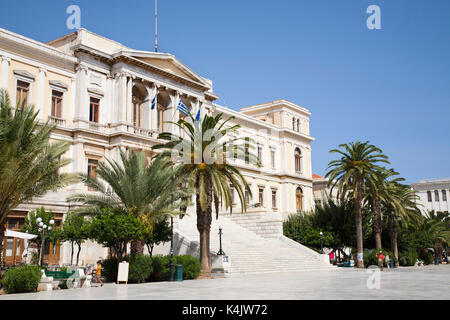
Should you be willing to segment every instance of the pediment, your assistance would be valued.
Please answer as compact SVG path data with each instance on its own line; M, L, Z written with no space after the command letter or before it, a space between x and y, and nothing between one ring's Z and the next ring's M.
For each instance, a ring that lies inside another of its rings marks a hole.
M161 53L145 52L127 52L126 54L135 59L137 59L145 63L157 68L188 80L196 82L208 87L211 87L211 83L202 77L198 75L185 65L181 62L174 56L170 54Z

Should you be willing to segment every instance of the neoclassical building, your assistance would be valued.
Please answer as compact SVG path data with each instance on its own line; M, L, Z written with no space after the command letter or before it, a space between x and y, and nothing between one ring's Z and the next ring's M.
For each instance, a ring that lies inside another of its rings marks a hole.
M450 179L449 178L445 179L433 179L421 180L418 182L411 185L412 189L415 190L416 194L418 198L417 202L422 213L425 213L432 210L436 211L450 212Z
M13 103L24 98L39 110L39 121L51 121L57 125L51 139L69 141L71 146L67 156L73 162L62 170L66 172L83 172L94 175L99 162L107 158L119 160L119 148L144 151L150 159L154 154L150 147L159 142L156 135L163 131L173 131L177 129L163 121L178 121L180 114L176 107L180 100L194 113L224 114L224 118L235 116L234 123L242 125L237 134L243 137L251 137L257 142L257 152L261 165L260 169L238 159L234 161L244 175L252 189L253 198L246 197L251 209L269 217L275 214L283 218L299 210L308 210L314 205L312 186L311 156L310 113L307 109L282 99L242 108L238 111L217 104L218 95L214 93L212 81L197 74L182 63L173 54L134 50L114 41L82 29L46 43L39 42L0 28L0 86L7 89ZM61 224L71 207L65 198L76 192L91 192L82 184L75 184L64 189L20 206L9 215L7 228L18 230L28 212L42 205L56 215L57 224ZM46 247L45 260L49 263L67 263L70 259L70 250L67 244ZM3 255L8 263L20 262L23 244L20 239L6 238ZM93 243L84 244L82 261L93 261L106 255L106 250ZM239 201L236 193L234 212L239 211ZM152 109L152 100L156 96L157 106Z

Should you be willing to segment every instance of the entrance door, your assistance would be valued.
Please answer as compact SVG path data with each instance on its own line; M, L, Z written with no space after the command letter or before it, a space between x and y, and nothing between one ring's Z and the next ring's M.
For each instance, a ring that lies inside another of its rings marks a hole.
M22 239L11 237L5 237L3 241L3 251L4 263L8 265L13 265L22 263L22 255L24 248L24 240ZM7 220L7 229L14 231L20 231L20 229L24 223L24 217L20 215L18 216L9 216Z
M53 265L57 265L59 264L60 256L60 247L59 240L56 244L50 243L46 241L46 243L44 247L43 258L44 264Z

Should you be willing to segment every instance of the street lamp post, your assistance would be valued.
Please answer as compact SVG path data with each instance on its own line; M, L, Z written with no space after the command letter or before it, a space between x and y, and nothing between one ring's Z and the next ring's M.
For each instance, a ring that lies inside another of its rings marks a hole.
M43 254L45 242L45 230L51 231L52 229L52 225L55 223L53 219L52 218L49 222L50 226L47 226L42 220L42 218L38 217L36 220L36 222L39 227L38 231L42 233L41 240L41 247L39 260L42 267L43 263Z
M220 225L219 230L219 238L220 248L217 254L218 255L225 255L225 253L222 249L222 228Z
M174 251L173 250L173 217L171 217L171 242L170 253L171 257L170 272L170 276L169 281L174 281L174 272L173 255Z
M323 238L323 233L321 230L320 234L321 238L321 252L323 255L323 243L322 236Z

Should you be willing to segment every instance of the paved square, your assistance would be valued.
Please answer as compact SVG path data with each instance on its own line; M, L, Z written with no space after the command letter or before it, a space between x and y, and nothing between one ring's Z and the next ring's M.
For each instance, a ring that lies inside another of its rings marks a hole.
M197 299L208 300L212 299L225 300L284 300L307 299L441 299L450 299L450 265L399 268L391 271L384 271L380 273L380 289L369 289L366 284L370 274L364 269L337 268L329 271L313 271L293 273L274 273L239 275L235 275L225 278L206 280L194 280L179 282L166 282L139 284L118 285L109 283L102 287L79 289L60 290L49 292L4 295L0 296L0 300L33 299L72 300L99 300L129 299L144 300L150 299L173 300Z

